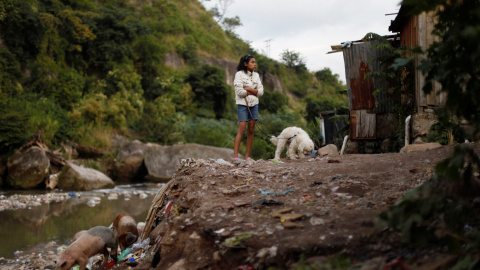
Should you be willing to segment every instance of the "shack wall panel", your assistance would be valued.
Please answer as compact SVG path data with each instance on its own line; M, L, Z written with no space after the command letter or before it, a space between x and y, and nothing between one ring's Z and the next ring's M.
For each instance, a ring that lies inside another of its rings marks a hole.
M357 140L364 139L376 139L376 115L378 114L373 113L369 113L367 109L360 110L352 110L350 118L350 137L352 140L359 139Z
M356 132L356 112L355 110L351 110L350 113L350 133L349 135L350 139L354 140L357 139Z
M375 58L383 54L383 52L378 50L374 47L372 47L373 42L365 42L352 44L351 47L343 49L345 65L347 85L347 90L350 110L369 109L373 112L389 112L393 111L393 99L383 91L375 96L372 93L377 89L385 89L385 83L375 82L374 78L369 78L365 79L365 75L372 70L378 70L383 67L376 61L369 62L370 59Z
M446 99L446 95L443 93L441 93L441 86L438 82L434 82L432 86L432 92L427 95L424 94L423 89L425 82L425 77L420 71L416 69L416 88L417 106L421 107L426 106L440 106L445 104ZM436 20L434 12L430 12L426 13L424 12L416 16L418 25L418 30L417 34L418 42L418 46L420 46L425 50L434 42L440 39L432 34ZM416 68L420 60L426 56L420 56L416 63Z

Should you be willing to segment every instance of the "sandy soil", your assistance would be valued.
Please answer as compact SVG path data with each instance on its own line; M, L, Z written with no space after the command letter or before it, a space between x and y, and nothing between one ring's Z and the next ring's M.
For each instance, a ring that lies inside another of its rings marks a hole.
M137 260L136 265L117 264L113 269L151 269L152 258L160 259L155 269L270 269L290 269L307 265L321 265L330 269L338 268L342 262L350 265L350 269L389 269L389 265L403 266L414 269L440 262L440 266L445 264L446 255L439 250L406 249L401 245L398 235L374 222L377 215L402 198L407 191L421 184L432 176L436 163L445 158L452 152L454 146L446 146L438 149L411 153L355 154L340 156L309 157L299 160L281 159L284 163L278 164L263 160L234 163L212 160L198 160L186 165L177 171L166 194L165 205L171 201L171 209L165 213L164 206L157 211L156 227L149 234L152 246L144 258ZM480 152L480 144L474 144L476 152Z

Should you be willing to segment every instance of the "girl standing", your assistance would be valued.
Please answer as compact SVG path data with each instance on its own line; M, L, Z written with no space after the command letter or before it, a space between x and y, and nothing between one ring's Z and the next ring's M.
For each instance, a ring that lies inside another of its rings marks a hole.
M238 126L238 131L235 139L234 150L234 160L242 161L238 157L239 147L248 123L246 148L245 157L246 159L250 159L250 153L253 142L255 125L258 120L258 111L259 97L263 95L263 86L258 73L254 71L256 67L256 62L253 56L247 54L241 58L237 67L237 72L234 79L235 97L237 106Z

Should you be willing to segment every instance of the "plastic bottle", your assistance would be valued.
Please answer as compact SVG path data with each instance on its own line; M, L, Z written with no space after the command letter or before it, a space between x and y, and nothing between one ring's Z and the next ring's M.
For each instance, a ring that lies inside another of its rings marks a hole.
M131 249L129 248L127 248L118 256L117 261L118 262L119 262L129 254L131 253Z
M137 250L142 248L142 249L146 250L145 248L150 242L150 238L147 238L141 242L134 243L131 248L132 253L133 252Z

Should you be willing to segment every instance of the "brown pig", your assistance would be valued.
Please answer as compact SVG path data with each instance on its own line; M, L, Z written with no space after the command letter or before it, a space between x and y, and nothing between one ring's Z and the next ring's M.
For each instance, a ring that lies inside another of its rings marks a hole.
M115 236L117 246L120 245L121 250L124 250L136 241L139 235L135 220L130 214L126 213L121 213L114 219L113 225Z
M84 233L63 252L59 256L57 260L56 267L57 270L67 270L77 264L79 265L79 270L85 270L89 258L100 253L104 255L103 266L104 268L109 256L109 252L107 248L115 249L115 238L112 229L104 226L98 226L90 229Z

